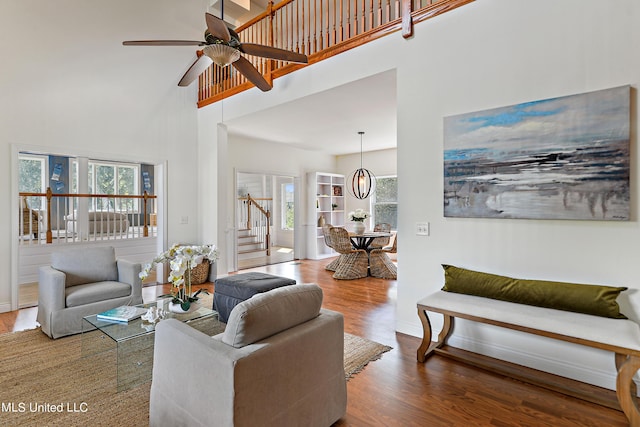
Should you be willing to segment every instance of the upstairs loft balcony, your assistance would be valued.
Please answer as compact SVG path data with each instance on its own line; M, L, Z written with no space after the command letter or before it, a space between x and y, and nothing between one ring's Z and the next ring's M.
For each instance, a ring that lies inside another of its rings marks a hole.
M243 43L252 43L266 45L305 54L309 59L309 65L298 64L244 55L258 70L270 84L276 79L301 68L323 60L381 37L402 30L403 37L411 37L413 24L441 14L473 1L469 0L284 0L276 4L270 2L264 12L235 29ZM198 107L203 107L253 87L245 77L232 67L222 67L212 64L199 78Z

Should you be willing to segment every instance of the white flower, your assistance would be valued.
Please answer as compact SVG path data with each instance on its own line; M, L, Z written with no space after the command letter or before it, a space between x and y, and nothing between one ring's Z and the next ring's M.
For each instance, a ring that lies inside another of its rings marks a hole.
M152 267L150 263L148 263L144 265L144 267L140 273L139 276L142 280L145 280L149 275L150 271Z
M148 277L151 270L157 264L169 262L170 268L170 273L168 279L173 285L173 289L171 295L165 295L173 297L172 303L179 303L185 311L188 309L191 302L196 301L200 292L208 293L205 289L201 289L191 295L191 286L188 273L185 281L185 275L188 269L193 268L206 260L213 262L219 258L219 254L215 245L185 246L174 244L169 250L160 254L153 259L151 263L146 264L138 276L143 280Z
M370 213L365 211L362 209L356 209L355 211L349 212L348 217L350 221L362 222L366 219L370 217Z
M184 283L183 277L186 271L188 264L196 265L202 263L205 259L210 262L214 262L219 258L219 254L215 245L185 246L174 244L169 250L160 254L153 259L151 263L146 264L138 276L144 280L149 276L151 270L158 264L169 262L171 270L170 280L174 285L179 286L176 282Z

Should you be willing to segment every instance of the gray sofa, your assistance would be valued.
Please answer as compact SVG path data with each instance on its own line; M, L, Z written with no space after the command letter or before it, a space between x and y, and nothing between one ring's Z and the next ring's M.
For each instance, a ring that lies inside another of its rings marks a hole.
M240 303L232 310L225 331L221 334L211 337L175 319L162 320L156 327L153 373L150 400L150 426L282 426L327 427L343 417L346 412L347 397L343 358L344 346L344 327L342 314L322 309L322 291L315 283L288 286L257 294L249 299Z
M127 233L130 224L126 214L112 211L91 211L87 213L88 223L88 232L91 234L112 234ZM78 214L74 211L73 213L64 217L66 223L65 227L68 232L80 232L76 215Z
M121 259L116 260L114 247L84 247L75 249L62 250L51 254L51 265L40 267L39 273L37 321L40 323L42 331L50 337L55 338L82 332L82 317L94 314L123 305L133 305L142 303L140 271L142 265Z

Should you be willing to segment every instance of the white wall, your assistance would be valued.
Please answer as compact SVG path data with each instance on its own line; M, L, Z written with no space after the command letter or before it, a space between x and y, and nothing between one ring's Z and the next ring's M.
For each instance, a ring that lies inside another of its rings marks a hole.
M501 106L630 84L636 89L640 78L640 57L634 53L640 44L640 4L632 0L619 0L615 6L596 0L535 1L515 0L484 0L472 3L416 26L414 38L405 40L397 33L276 80L274 90L266 94L251 90L225 100L225 117L236 117L393 68L397 68L399 219L399 234L403 236L398 256L400 260L397 311L397 331L419 336L422 329L416 314L416 301L443 286L443 276L440 264L445 263L519 277L629 286L635 307L640 307L636 263L639 242L637 172L637 92L633 91L632 126L632 220L627 222L510 220L443 218L442 120L445 116ZM613 355L606 353L528 336L460 323L452 342L461 346L608 387L614 387ZM431 236L419 237L413 233L415 222L431 222ZM637 319L637 308L628 313Z
M159 164L167 160L168 192L168 240L173 241L198 241L198 209L194 192L197 185L197 110L195 105L196 87L178 88L176 84L195 57L194 48L122 47L122 41L128 39L178 38L197 39L202 37L206 1L198 0L117 0L106 2L79 0L44 1L40 0L5 0L0 3L0 51L3 57L0 79L0 151L0 169L4 175L0 182L0 192L6 199L0 214L1 235L5 237L0 244L0 311L10 310L11 284L16 281L17 250L12 250L13 228L17 229L17 206L10 202L17 198L17 171L11 168L12 148L34 148L53 153L78 154L99 158ZM183 216L189 217L188 225L179 224Z
M628 222L461 219L443 217L443 178L442 117L489 108L631 84L636 90L640 77L640 58L632 53L640 43L637 25L640 18L640 5L632 1L617 2L615 7L596 1L537 2L494 0L476 2L415 28L416 37L408 42L414 54L402 55L398 70L398 168L401 241L397 320L397 330L415 335L421 332L415 310L415 301L442 287L443 276L440 264L445 263L517 277L630 286L637 309L630 313L638 320L639 301L636 263L640 233L638 221L637 150L632 148L632 220ZM612 388L614 384L613 355L570 345L460 323L459 333L452 342L458 345ZM431 237L417 237L413 231L414 224L420 221L431 222ZM632 147L637 147L637 108L634 100Z

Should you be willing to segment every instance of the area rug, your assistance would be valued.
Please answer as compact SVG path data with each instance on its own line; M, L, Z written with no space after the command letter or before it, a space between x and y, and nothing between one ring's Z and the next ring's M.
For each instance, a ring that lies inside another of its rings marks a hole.
M81 334L51 341L39 328L27 331L0 335L0 376L2 383L0 390L0 424L15 426L68 426L109 425L148 426L148 417L150 382L145 383L134 388L116 393L117 382L114 351L107 351L83 358ZM345 333L345 375L347 379L359 372L371 361L379 359L390 347L356 336Z
M380 359L385 352L389 351L393 348L388 346L357 336L346 333L344 335L344 360L345 376L347 380L364 369L369 362Z

